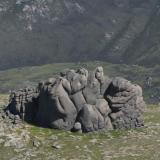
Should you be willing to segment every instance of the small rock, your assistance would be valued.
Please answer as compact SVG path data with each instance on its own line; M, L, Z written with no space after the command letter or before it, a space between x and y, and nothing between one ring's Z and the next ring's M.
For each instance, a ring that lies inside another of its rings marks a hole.
M78 131L82 129L81 123L77 122L76 122L74 126L75 131Z
M6 141L4 139L0 139L0 144L4 143Z
M54 135L51 135L49 138L49 140L58 140L58 137Z
M85 146L82 148L87 149L88 148L87 145L83 145Z
M36 139L34 139L33 142L33 146L38 148L39 146L40 148L41 143Z
M82 133L82 126L80 122L76 122L74 125L73 129L71 130L74 132Z
M97 144L97 139L93 139L88 142L95 144L96 142Z
M24 130L21 134L22 139L26 141L27 143L30 139L30 137L28 132Z
M53 148L57 149L61 149L63 147L57 144L53 144L52 147Z

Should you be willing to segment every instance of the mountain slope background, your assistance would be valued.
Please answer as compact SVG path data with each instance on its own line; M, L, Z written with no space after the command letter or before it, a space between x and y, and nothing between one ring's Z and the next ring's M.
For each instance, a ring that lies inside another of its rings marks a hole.
M56 62L73 62L98 60L116 63L137 64L147 66L154 66L160 63L160 2L156 0L80 0L0 0L0 69L4 69L16 67L38 65Z

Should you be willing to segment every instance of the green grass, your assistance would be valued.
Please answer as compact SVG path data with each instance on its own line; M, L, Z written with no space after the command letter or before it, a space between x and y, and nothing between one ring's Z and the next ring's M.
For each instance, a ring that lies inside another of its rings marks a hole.
M147 105L144 115L145 127L139 129L131 130L119 130L97 133L90 133L86 134L74 133L56 130L45 128L43 128L28 124L25 124L23 128L16 129L17 134L20 135L23 130L28 130L31 139L27 147L22 149L18 153L15 148L9 147L3 147L3 144L0 144L0 154L2 160L7 160L14 156L17 160L20 155L22 160L30 150L34 156L30 156L29 160L51 160L51 158L55 160L87 160L159 160L160 154L159 150L160 146L160 137L159 139L160 131L160 105ZM33 147L32 142L33 139L37 139L41 145L37 148ZM61 146L61 149L56 149L52 147L53 144L57 144ZM1 100L5 100L7 96L1 94Z
M57 74L61 71L66 68L71 68L76 69L79 67L83 66L89 70L93 70L94 69L98 66L100 65L104 67L105 76L106 75L107 75L111 77L120 76L124 77L142 86L144 91L145 99L147 102L154 103L154 101L158 102L158 97L160 97L160 94L157 89L160 85L160 73L159 75L160 66L158 65L153 68L147 68L140 66L136 65L114 64L107 63L103 62L95 61L96 62L78 63L59 63L51 64L40 66L26 67L22 68L18 68L2 71L0 71L0 92L2 93L6 93L10 90L14 89L21 88L32 85L35 86L39 82L53 76ZM146 76L151 76L153 79L153 87L150 88L146 87L145 82ZM153 100L150 98L154 96Z
M95 160L151 160L159 160L160 152L159 154L160 140L159 136L160 134L160 106L152 105L148 105L144 114L145 120L145 127L140 129L132 130L125 130L113 131L98 133L81 134L61 131L44 128L34 126L26 124L25 127L30 133L30 135L33 139L37 139L41 142L41 146L35 149L32 145L29 145L27 149L18 153L13 152L13 150L9 148L9 155L14 154L15 158L19 154L24 154L27 150L32 149L32 153L36 154L36 157L32 157L31 159L49 160L47 158L51 156L53 159L58 160L62 159L69 160L73 159L76 160L82 160L86 159ZM54 142L62 147L61 149L55 149L51 147ZM53 140L49 139L52 136L57 137ZM1 152L7 148L1 148Z

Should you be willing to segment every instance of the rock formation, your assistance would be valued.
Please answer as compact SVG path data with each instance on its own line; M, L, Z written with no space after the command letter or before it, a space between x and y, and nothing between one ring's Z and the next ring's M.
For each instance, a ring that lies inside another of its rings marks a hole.
M10 100L8 107L6 108L6 112L11 113L14 115L15 115L25 121L31 122L33 121L35 116L38 109L38 107L37 105L39 93L36 88L26 88L17 91L13 91L10 95Z
M11 93L10 102L6 109L5 109L7 113L20 118L25 121L35 123L39 125L56 129L66 130L71 131L86 132L90 132L102 130L123 129L135 128L143 126L143 119L142 115L144 108L145 104L143 100L142 91L141 87L132 83L124 78L118 77L111 79L105 76L104 75L103 69L101 66L96 68L93 72L88 72L85 68L81 68L77 70L73 70L67 69L61 72L57 77L51 78L44 82L40 82L36 88L28 88Z
M145 104L143 100L142 94L142 90L140 86L133 84L125 79L118 77L117 77L113 79L109 87L104 96L105 96L106 101L107 100L112 111L112 112L110 115L111 121L112 119L112 124L114 128L135 128L139 127L143 125L143 117L140 115L143 113Z

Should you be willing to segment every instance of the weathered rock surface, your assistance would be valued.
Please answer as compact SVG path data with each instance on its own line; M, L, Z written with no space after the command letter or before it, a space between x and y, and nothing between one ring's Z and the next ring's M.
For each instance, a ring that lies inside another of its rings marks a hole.
M142 114L143 113L145 104L143 100L142 91L141 87L137 85L133 84L129 81L120 77L118 77L111 79L105 76L102 67L98 67L92 72L88 72L85 68L81 68L76 71L67 69L58 76L51 78L45 82L42 82L38 84L37 88L30 88L18 91L12 93L10 97L10 102L5 111L14 121L14 123L18 123L19 119L29 122L33 122L39 125L52 128L57 129L81 132L90 132L102 130L106 130L127 128L135 128L140 127L144 125Z
M14 119L18 119L19 116L22 120L24 120L30 122L32 122L36 114L38 108L37 104L38 100L37 98L39 94L39 93L36 88L26 88L17 91L13 91L10 96L10 102L6 110L15 115ZM10 113L9 115L11 115Z
M143 126L143 119L141 115L144 110L144 106L145 106L142 95L142 90L140 86L133 84L125 79L118 77L117 77L113 79L108 89L105 94L105 97L106 99L109 103L110 109L111 107L112 112L110 115L114 128L136 128L142 126Z

